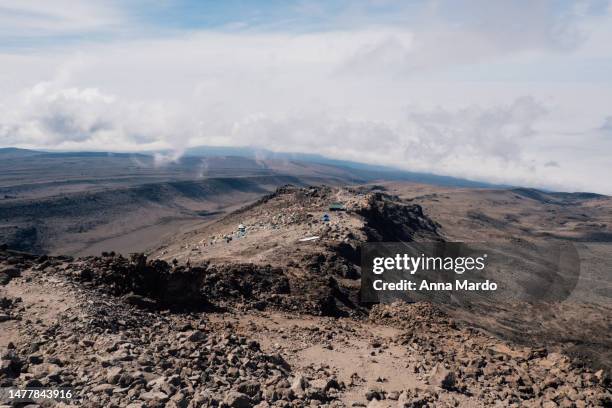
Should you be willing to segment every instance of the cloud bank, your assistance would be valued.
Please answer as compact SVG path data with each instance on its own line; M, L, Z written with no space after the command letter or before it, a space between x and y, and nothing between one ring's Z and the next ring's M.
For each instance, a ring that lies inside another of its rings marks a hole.
M5 8L12 12L0 18L11 23L11 46L0 49L0 146L73 150L141 151L171 148L179 155L186 147L200 145L259 146L275 151L296 151L487 181L568 190L588 190L612 194L612 188L597 175L611 171L612 141L609 134L612 99L612 74L593 74L592 67L612 62L612 51L606 46L612 39L609 4L576 3L567 8L548 1L506 4L484 1L459 7L457 2L423 2L417 9L390 1L392 13L368 19L372 4L360 1L328 18L321 27L296 29L290 22L271 29L235 23L229 27L153 30L131 20L130 11L106 2L92 8L82 5L63 15L25 2L28 13L16 14L21 2ZM63 41L63 37L85 32L103 35L104 40ZM296 13L329 15L324 8L302 7ZM32 41L33 32L56 39L56 43Z

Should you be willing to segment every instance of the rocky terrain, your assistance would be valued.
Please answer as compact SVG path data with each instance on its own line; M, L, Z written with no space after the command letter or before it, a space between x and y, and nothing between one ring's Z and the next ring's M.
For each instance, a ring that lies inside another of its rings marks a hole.
M528 344L561 345L567 353L602 368L612 369L612 346L608 334L612 326L612 286L611 243L606 240L612 224L612 200L607 196L547 193L525 190L470 190L390 183L342 188L319 187L301 188L282 188L253 204L205 226L174 237L150 254L168 261L224 263L241 262L272 266L286 271L295 282L310 282L322 275L331 276L342 295L337 298L336 307L349 314L359 299L351 295L359 285L361 256L360 247L364 242L433 241L493 242L503 244L550 242L570 242L578 253L580 264L576 284L569 297L562 302L524 302L517 299L520 292L535 289L529 285L515 288L506 299L487 298L469 308L445 302L439 306L456 318L513 341ZM512 277L506 272L495 278L508 285L531 279L528 270L515 270ZM330 203L342 203L345 211L329 211ZM550 284L541 290L554 290ZM326 213L330 221L322 220Z
M124 256L111 252L80 258L29 255L4 248L0 251L0 307L1 386L69 386L79 390L79 404L95 407L209 406L214 407L474 407L485 406L582 407L611 406L609 356L610 313L604 292L586 299L591 309L579 309L572 301L554 306L553 326L548 327L548 337L525 334L524 342L508 334L529 320L515 313L514 329L496 330L494 325L511 326L511 316L500 314L486 321L483 316L427 303L362 304L359 300L359 245L369 241L449 240L461 231L442 215L432 216L427 199L419 200L388 188L287 187L202 227L174 238L151 253ZM605 272L592 266L588 281L610 283ZM569 339L556 336L565 324L574 326ZM502 234L479 219L480 231ZM330 203L342 203L342 211L329 211ZM591 344L578 343L584 333L591 337ZM580 289L586 295L592 288L585 283ZM567 317L581 310L584 316Z

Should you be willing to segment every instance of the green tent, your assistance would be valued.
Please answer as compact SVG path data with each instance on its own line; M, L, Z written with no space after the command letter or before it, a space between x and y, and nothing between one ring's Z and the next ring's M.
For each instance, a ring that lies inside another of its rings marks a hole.
M329 209L331 211L344 211L346 210L345 206L341 203L337 202L333 202L335 203L330 204Z

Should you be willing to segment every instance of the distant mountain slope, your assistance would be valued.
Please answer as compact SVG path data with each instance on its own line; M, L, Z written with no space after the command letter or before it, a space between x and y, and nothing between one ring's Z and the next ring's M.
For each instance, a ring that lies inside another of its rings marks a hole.
M173 232L184 226L201 224L212 217L222 215L226 209L252 201L284 184L302 185L329 181L323 179L276 175L264 176L212 178L200 180L170 181L94 191L83 191L34 199L14 199L0 200L0 244L7 244L10 248L41 253L83 254L98 253L103 250L114 250L126 253L145 250L154 245L166 232Z
M164 167L172 171L181 168L197 167L203 158L207 160L219 159L226 160L232 158L236 159L241 158L260 165L267 162L302 164L326 166L327 171L333 172L339 170L351 172L354 178L369 181L380 179L387 180L406 181L446 186L481 188L503 188L508 186L428 173L408 171L386 166L374 165L344 160L333 159L317 154L286 152L274 152L269 150L251 147L199 146L187 149L182 157L175 162L164 163ZM170 156L170 151L135 153L89 152L64 152L40 151L12 148L0 148L0 157L7 159L36 158L43 161L50 160L76 159L91 160L126 160L133 163L143 162L152 167L157 165L154 158L155 154L166 154Z
M521 196L535 200L543 203L566 204L570 204L585 200L604 198L605 196L600 194L583 192L570 193L564 192L548 192L530 188L516 188L511 190Z
M154 156L141 154L90 152L77 152L55 153L4 149L0 161L0 202L4 199L26 199L39 198L76 192L128 187L142 184L174 181L199 180L214 177L230 177L286 175L313 176L334 179L344 182L360 182L366 180L346 169L323 165L277 160L262 161L238 156L206 157L185 156L176 161L160 164Z
M25 149L14 148L8 147L10 148L0 148L0 159L17 158L34 156L40 154L41 152Z
M234 147L201 146L188 149L184 154L189 157L202 157L228 155L252 158L282 160L321 164L339 168L350 169L355 175L371 181L377 179L403 181L447 186L481 188L502 188L508 186L470 180L448 176L437 175L431 173L413 172L386 166L374 165L344 160L333 159L317 154L274 152L269 150L249 147Z

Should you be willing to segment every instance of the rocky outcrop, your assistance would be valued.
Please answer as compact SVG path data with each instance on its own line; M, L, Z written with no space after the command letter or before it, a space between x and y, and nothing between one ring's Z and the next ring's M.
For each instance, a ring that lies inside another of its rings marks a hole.
M135 253L129 260L121 256L90 257L62 266L61 271L70 275L76 280L117 296L132 294L155 300L162 306L196 306L205 304L206 300L202 294L201 289L204 276L204 269L199 267L191 267L187 266L175 267L164 261L158 260L148 261L145 255Z
M367 206L359 210L359 214L363 216L365 220L364 231L369 242L384 242L413 241L417 238L421 238L432 241L439 241L443 240L438 231L440 226L424 214L421 206L417 204L406 204L402 202L396 197L385 193L375 192L370 195Z

